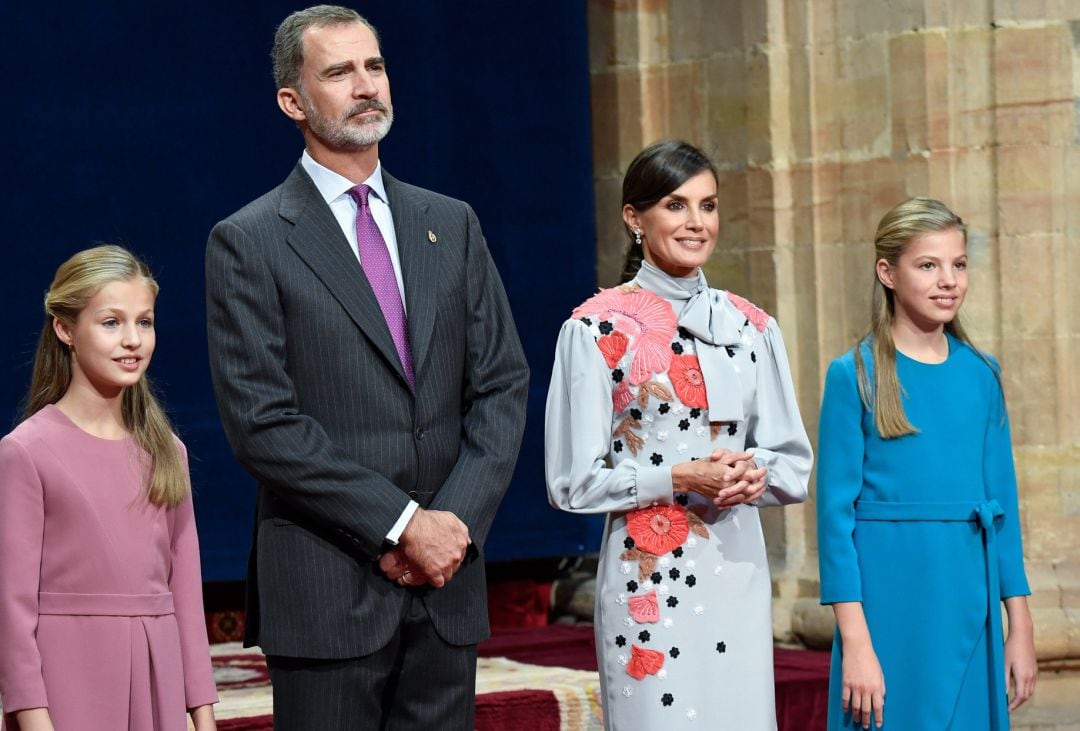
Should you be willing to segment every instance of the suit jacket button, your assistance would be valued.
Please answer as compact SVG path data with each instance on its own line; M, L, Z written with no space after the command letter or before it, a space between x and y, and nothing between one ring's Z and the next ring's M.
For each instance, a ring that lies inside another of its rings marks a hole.
M425 430L418 426L415 430L415 436L417 440L423 440L425 436Z
M408 496L414 501L418 501L419 499L419 494L417 491L413 490L408 492Z

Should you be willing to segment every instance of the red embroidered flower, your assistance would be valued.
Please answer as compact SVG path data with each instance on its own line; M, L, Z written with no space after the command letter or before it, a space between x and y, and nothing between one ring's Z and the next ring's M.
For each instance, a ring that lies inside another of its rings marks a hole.
M688 536L689 528L685 509L680 505L668 505L666 506L653 506L633 511L627 514L627 529L637 548L657 556L665 554L682 544Z
M659 621L659 609L657 591L654 589L643 595L630 596L628 602L629 614L637 623L655 623Z
M761 332L764 332L767 326L769 318L768 314L744 298L728 291L727 295L732 304Z
M707 408L708 404L704 380L697 357L693 355L673 355L668 373L669 378L679 399L686 405L693 408Z
M573 311L572 317L577 318L584 316L613 321L617 329L629 337L629 347L633 351L629 379L631 385L637 385L649 379L651 374L664 372L668 367L672 354L670 343L677 327L677 319L670 304L653 293L638 289L613 288L602 290Z
M654 675L661 669L664 663L665 656L663 652L642 648L637 645L631 645L631 657L627 667L628 674L638 680L642 680L647 675Z
M626 352L629 341L626 335L616 330L610 334L602 336L598 339L597 343L605 359L609 368L614 368Z
M612 394L614 410L616 414L621 413L630 403L634 401L634 397L625 381L620 381L616 386Z

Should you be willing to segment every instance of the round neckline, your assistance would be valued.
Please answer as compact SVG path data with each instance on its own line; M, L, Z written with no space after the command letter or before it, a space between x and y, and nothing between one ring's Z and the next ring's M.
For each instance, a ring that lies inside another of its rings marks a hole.
M41 410L55 415L62 424L76 430L87 437L94 440L111 444L124 444L129 443L134 439L130 433L123 437L118 439L112 439L95 435L81 427L76 423L55 404L48 404Z
M948 351L944 359L936 362L929 362L918 359L904 353L898 348L895 349L898 356L909 362L926 367L935 367L945 365L951 358L956 351L954 339L949 333L945 333L946 337L946 343L948 347Z

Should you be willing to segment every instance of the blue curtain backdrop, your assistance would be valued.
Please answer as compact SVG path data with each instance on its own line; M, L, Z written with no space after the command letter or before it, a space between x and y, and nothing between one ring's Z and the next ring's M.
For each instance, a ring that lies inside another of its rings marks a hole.
M158 350L150 372L191 453L205 580L242 578L250 540L255 482L233 461L219 424L210 384L205 333L203 254L207 234L216 221L278 184L296 163L302 147L300 135L276 107L268 55L276 23L306 2L193 2L178 4L123 2L37 4L13 1L0 4L7 95L2 216L5 261L0 278L4 299L0 425L12 424L25 389L41 318L41 297L59 263L75 251L97 242L121 243L147 258L163 287L158 302ZM595 258L585 2L413 0L409 2L371 1L355 7L380 28L397 120L380 153L385 167L401 179L469 201L477 211L506 286L533 373L527 430L518 469L488 542L488 558L497 560L570 554L595 549L600 530L596 520L558 514L545 504L542 456L543 407L558 327L569 310L594 290Z

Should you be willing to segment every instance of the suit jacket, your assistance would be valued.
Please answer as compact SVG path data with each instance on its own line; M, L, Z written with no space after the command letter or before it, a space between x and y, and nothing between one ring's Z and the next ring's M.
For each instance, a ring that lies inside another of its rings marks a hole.
M528 371L504 291L474 213L467 204L398 181L383 172L398 241L416 380L415 396L410 390L379 305L333 214L300 164L284 183L215 226L207 245L206 268L209 347L213 384L225 431L236 457L260 483L248 580L247 644L259 644L267 654L315 658L359 657L385 646L400 622L409 590L419 592L439 636L454 645L474 644L488 636L482 546L513 469L523 430ZM411 497L424 508L453 511L468 527L476 552L443 589L403 589L382 577L375 562L388 533Z

